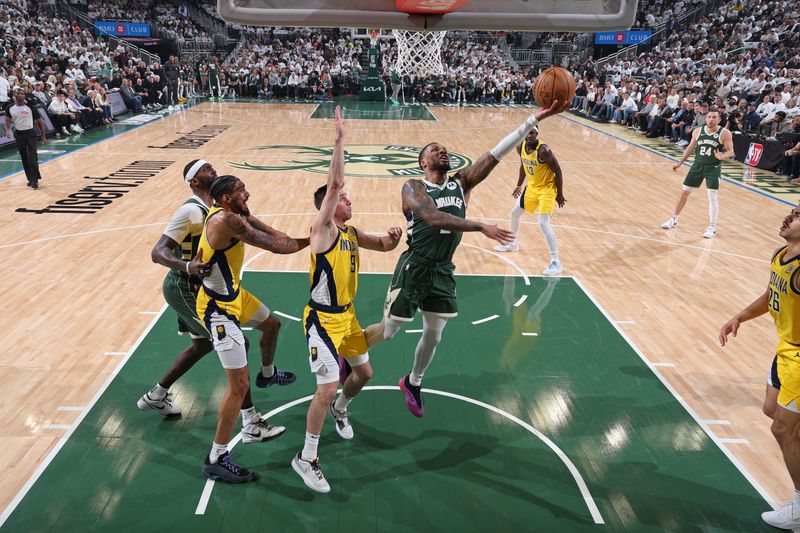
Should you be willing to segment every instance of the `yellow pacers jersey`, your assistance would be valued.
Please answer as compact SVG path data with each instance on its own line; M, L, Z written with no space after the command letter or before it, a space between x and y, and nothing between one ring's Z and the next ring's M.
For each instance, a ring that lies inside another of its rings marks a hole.
M555 190L555 174L549 166L539 160L539 150L542 145L538 140L531 153L527 153L527 141L523 141L520 154L522 166L526 175L528 192L537 192L542 189L550 189Z
M768 306L769 312L774 320L779 337L790 344L800 345L800 295L795 288L800 280L796 279L800 270L800 256L786 259L787 248L783 247L774 255L771 265Z
M202 254L203 261L209 263L210 273L203 279L197 302L198 315L202 320L211 300L216 301L214 305L239 319L241 318L240 277L243 264L245 248L244 243L237 239L223 249L213 249L207 239L208 222L213 217L225 209L215 206L210 210L205 222L198 249Z
M311 253L310 279L311 283L311 301L322 309L331 308L332 313L337 308L342 308L352 303L356 295L359 264L358 239L356 229L346 225L344 229L339 228L337 238L331 247L324 253Z

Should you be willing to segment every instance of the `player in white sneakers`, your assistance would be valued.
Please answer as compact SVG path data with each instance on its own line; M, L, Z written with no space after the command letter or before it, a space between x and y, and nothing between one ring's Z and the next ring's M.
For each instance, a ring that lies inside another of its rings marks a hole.
M555 204L563 208L566 202L563 193L563 177L558 161L549 147L538 140L538 128L533 128L522 143L516 148L520 158L520 164L518 182L512 194L517 200L511 212L510 230L518 237L521 217L524 212L538 213L538 222L550 251L551 259L543 274L547 276L556 276L564 270L558 256L557 240L550 223ZM520 249L516 240L494 247L497 252L516 252ZM523 184L527 179L527 184L523 190Z

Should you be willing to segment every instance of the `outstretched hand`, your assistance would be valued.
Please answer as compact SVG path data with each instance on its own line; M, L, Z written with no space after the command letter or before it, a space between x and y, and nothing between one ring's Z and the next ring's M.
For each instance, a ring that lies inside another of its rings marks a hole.
M500 228L496 225L485 225L481 231L486 236L503 244L510 242L514 242L515 236L513 232Z
M534 114L534 116L538 122L548 117L559 113L567 109L570 102L566 101L562 103L557 100L554 100L549 108L546 109L542 108L536 111Z
M338 104L335 109L336 138L337 141L343 139L345 134L345 125L344 120L341 113L341 108Z

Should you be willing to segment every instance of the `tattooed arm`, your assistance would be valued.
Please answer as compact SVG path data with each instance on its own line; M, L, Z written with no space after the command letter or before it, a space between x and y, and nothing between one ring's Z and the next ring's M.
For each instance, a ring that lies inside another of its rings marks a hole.
M466 232L478 231L489 237L502 243L514 241L513 233L499 228L495 225L487 225L477 221L462 218L440 211L427 193L425 185L419 180L410 179L406 182L402 190L402 203L404 212L412 212L426 223L430 227L444 230Z
M229 240L238 239L248 244L279 254L289 254L294 253L308 246L308 239L295 239L274 230L267 232L255 228L243 216L226 212L219 215L222 219L214 226L218 227L222 225L220 237L229 236ZM226 246L215 246L209 237L209 243L216 248L223 248ZM212 230L210 224L215 221L212 218L209 222L209 234Z

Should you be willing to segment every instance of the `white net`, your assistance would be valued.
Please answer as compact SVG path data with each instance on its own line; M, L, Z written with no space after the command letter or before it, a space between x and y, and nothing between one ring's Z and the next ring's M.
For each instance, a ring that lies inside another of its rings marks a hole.
M400 75L409 75L417 77L423 77L429 74L438 75L444 74L444 67L442 61L441 48L446 32L442 31L431 32L423 31L411 31L394 29L392 32L398 44L398 56L395 68Z

